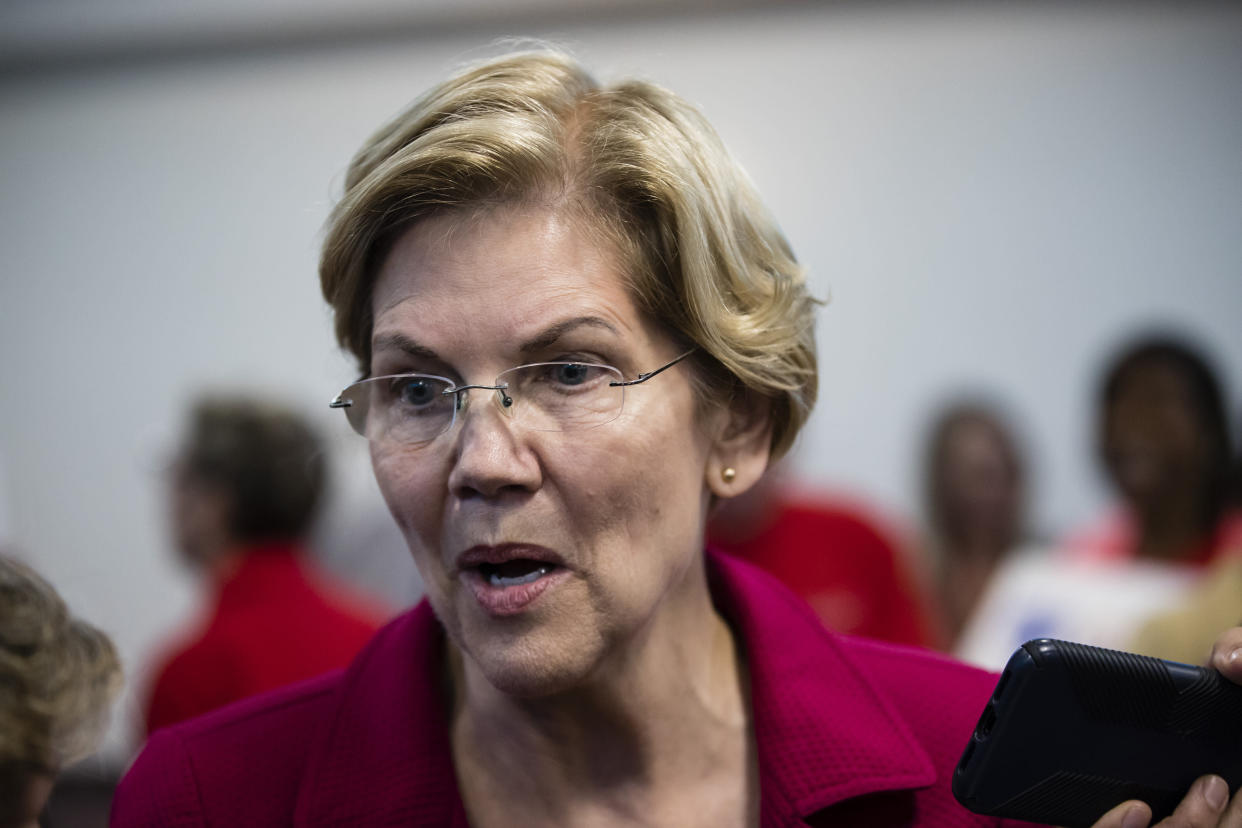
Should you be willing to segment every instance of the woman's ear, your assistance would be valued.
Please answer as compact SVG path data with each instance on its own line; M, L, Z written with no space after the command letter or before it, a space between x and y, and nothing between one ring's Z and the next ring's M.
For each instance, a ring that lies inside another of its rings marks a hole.
M708 457L705 473L707 487L717 498L731 498L747 490L761 478L767 468L770 457L772 424L769 403L765 400L748 395L742 399L735 400L725 409L720 412L720 426Z

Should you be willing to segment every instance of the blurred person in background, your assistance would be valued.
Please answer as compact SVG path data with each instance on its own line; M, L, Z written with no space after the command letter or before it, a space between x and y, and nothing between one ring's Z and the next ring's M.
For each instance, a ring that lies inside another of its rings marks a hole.
M148 699L145 722L147 733L246 697L346 665L380 625L386 610L338 585L313 565L304 543L326 488L327 467L321 442L303 418L269 400L222 396L202 399L191 410L186 436L171 468L170 499L171 526L178 553L212 591L211 603L203 618L173 643L158 661Z
M1231 509L1242 511L1242 427L1236 432L1240 438L1235 443L1235 454L1232 465L1230 492L1228 501Z
M719 503L708 524L708 545L756 565L775 575L810 605L826 626L837 631L908 644L930 646L938 641L919 582L888 533L862 509L837 498L815 494L791 480L784 464L772 468L757 484L743 494Z
M1186 598L1175 606L1152 617L1142 626L1130 646L1137 651L1185 663L1202 663L1209 653L1216 633L1211 630L1212 625L1236 623L1242 616L1242 537L1235 530L1218 531L1217 547L1207 569ZM1234 521L1242 504L1242 456L1234 456L1226 505L1227 521Z
M947 647L952 650L998 567L1024 540L1026 481L1024 458L1013 429L996 406L973 400L950 404L937 415L927 437L923 461L923 498L927 524L925 548Z
M1178 336L1143 336L1122 348L1105 373L1100 387L1097 412L1097 452L1108 480L1122 503L1117 511L1070 541L1065 553L1074 559L1100 561L1146 561L1195 566L1206 564L1242 540L1242 516L1229 502L1233 459L1222 386L1210 362L1200 349Z
M1164 335L1140 337L1119 350L1102 376L1098 393L1096 454L1121 503L1111 514L1061 547L1042 554L1013 556L994 578L976 614L960 637L956 653L983 666L1000 667L1014 647L1031 638L1050 637L1198 662L1216 633L1204 634L1201 627L1223 616L1232 624L1242 617L1233 607L1229 551L1240 546L1238 512L1228 504L1231 452L1221 385L1206 358L1184 339ZM1208 611L1223 594L1225 607Z
M0 828L34 828L59 770L93 752L103 734L111 704L122 684L121 671L115 648L104 632L72 616L52 586L26 565L0 553Z

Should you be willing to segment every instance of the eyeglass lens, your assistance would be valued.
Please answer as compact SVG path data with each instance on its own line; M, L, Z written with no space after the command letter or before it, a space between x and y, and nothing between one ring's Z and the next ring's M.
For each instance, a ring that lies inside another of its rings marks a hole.
M539 431L575 431L602 425L619 417L624 403L624 386L611 385L624 379L618 370L609 366L581 363L554 362L520 366L501 373L494 382L504 390L495 392L497 403L510 399L511 403L501 409L524 428ZM373 441L390 441L413 444L429 441L452 427L457 410L466 407L469 390L459 390L446 379L422 375L400 375L363 380L349 387L341 396L351 402L345 410L353 430Z

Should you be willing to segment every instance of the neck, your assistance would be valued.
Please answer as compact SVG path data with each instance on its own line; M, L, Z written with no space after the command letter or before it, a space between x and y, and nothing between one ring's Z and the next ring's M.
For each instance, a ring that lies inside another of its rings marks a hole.
M193 562L196 572L204 583L218 585L229 579L240 567L244 557L243 549L237 546L221 544L208 553L200 553Z
M993 563L1003 557L1015 547L1017 540L1016 533L1009 527L972 526L964 527L952 532L947 532L942 535L942 545L945 549L947 557L956 562L969 562L973 564Z
M1199 508L1165 508L1139 514L1138 558L1172 561L1182 559L1198 546L1206 543L1213 530L1203 522L1203 517Z
M1146 508L1140 509L1137 514L1139 533L1136 550L1138 557L1162 560L1176 560L1184 557L1195 548L1209 539L1213 528L1204 521L1203 496L1191 487L1177 490L1179 495L1161 498Z
M550 698L513 698L493 688L465 656L452 652L456 704L452 729L455 762L472 823L483 826L544 824L607 825L641 821L650 824L742 824L757 793L744 673L730 630L712 608L704 581L695 599L680 607L663 606L647 625L597 669L583 686Z

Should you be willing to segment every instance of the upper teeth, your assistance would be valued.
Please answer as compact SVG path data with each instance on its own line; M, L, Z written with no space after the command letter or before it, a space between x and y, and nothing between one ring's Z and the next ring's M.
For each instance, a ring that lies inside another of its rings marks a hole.
M530 583L547 574L548 568L542 566L525 575L513 577L505 577L494 572L489 575L489 583L494 586L505 587L523 584Z

